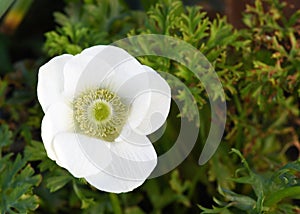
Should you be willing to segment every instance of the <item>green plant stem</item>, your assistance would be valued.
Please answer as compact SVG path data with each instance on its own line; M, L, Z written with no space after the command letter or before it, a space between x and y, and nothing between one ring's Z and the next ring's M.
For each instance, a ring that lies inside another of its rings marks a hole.
M120 203L117 195L116 194L110 193L109 195L113 210L115 214L122 214L122 211Z
M265 206L270 207L279 202L285 198L290 198L294 196L298 196L299 198L300 192L300 186L295 186L293 187L289 187L278 191L272 194L268 200L266 200L265 205Z
M239 124L237 128L237 138L236 143L237 141L236 146L239 150L240 149L242 148L243 140L244 139L243 136L243 128L241 124ZM245 118L245 114L242 108L242 106L239 99L235 93L233 96L233 98L235 105L237 108L238 113L243 120Z
M243 111L242 106L239 99L235 93L233 96L234 102L238 111L238 113L243 114Z

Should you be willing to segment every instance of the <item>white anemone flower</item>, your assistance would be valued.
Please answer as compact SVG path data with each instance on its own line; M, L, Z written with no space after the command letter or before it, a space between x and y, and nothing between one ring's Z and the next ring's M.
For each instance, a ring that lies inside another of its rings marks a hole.
M131 191L142 184L149 176L157 164L157 155L151 142L147 136L161 127L166 120L170 107L171 96L170 87L162 77L151 68L141 64L133 57L123 49L112 46L99 45L84 50L75 56L67 54L55 57L41 67L39 71L37 91L38 99L45 114L41 127L41 135L48 157L53 160L60 166L68 170L74 177L83 178L93 186L102 191L118 193Z

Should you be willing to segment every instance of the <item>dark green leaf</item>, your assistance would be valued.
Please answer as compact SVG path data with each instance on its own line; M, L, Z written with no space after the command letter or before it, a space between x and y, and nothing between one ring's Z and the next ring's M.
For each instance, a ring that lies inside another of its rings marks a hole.
M50 192L54 192L64 187L66 184L72 180L72 177L69 175L62 175L60 176L54 176L47 179L47 188L51 189L50 190Z
M11 143L12 145L12 133L9 129L8 125L5 124L0 126L0 152L2 147L9 146Z
M14 209L21 213L25 213L29 210L35 210L38 206L38 197L32 193L33 186L38 186L41 181L41 175L34 175L34 171L32 167L26 164L26 160L22 159L20 155L18 155L14 162L9 161L5 158L3 158L7 160L1 168L0 173L1 174L0 181L0 206L3 210L4 213L9 212Z

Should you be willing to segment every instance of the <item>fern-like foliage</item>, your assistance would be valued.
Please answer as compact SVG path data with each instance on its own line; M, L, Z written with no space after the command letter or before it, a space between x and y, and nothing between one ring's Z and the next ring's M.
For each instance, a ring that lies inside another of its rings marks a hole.
M107 44L120 38L146 34L161 34L185 41L203 54L213 66L224 88L227 102L227 124L223 140L217 152L206 166L200 167L193 164L199 153L196 149L196 158L192 157L183 167L171 174L170 188L166 188L165 178L149 181L141 188L151 206L153 213L159 213L170 207L175 210L186 210L193 206L193 200L203 205L197 194L204 191L198 188L199 183L206 185L208 195L220 194L216 200L217 208L202 208L203 213L292 213L300 209L292 203L292 199L297 199L299 194L299 161L289 162L285 151L290 147L299 147L299 107L300 85L299 70L300 64L299 37L299 11L288 18L283 15L284 2L277 0L255 0L253 5L248 5L243 18L246 27L241 30L236 29L227 22L226 17L218 16L214 20L209 19L200 6L184 6L183 1L160 0L145 13L128 11L123 5L107 1L87 0L80 3L71 1L64 14L55 14L56 19L60 26L54 31L48 33L45 48L50 56L65 53L77 53L84 48L97 44ZM71 179L65 171L55 169L54 163L48 160L40 142L33 142L28 148L28 154L41 154L34 161L40 161L39 168L45 175L45 186L55 193L64 188L71 192L70 206L84 207L86 212L111 212L120 210L120 206L126 207L125 213L143 213L142 208L137 205L145 200L144 195L139 192L131 193L127 196L103 195L96 194L77 180ZM194 108L200 112L200 133L199 142L205 142L211 120L208 99L203 85L188 68L173 60L157 56L142 56L137 59L156 70L171 74L180 80L186 87L171 93L184 105L179 115L193 121L196 117ZM234 151L244 163L242 170L237 170L237 177L231 178L240 162L235 155L232 159L228 154L232 146L242 152ZM170 51L182 56L185 50L178 48L163 50L164 47L158 47L158 51ZM163 139L162 147L168 148L173 133L167 133L167 140ZM197 57L190 57L184 61L193 65L199 64ZM146 50L158 45L153 40L153 45L137 44ZM220 96L216 89L213 98L217 100ZM195 100L186 100L191 93ZM214 191L216 183L219 187L218 193ZM188 177L189 183L179 176ZM170 205L177 201L181 206ZM200 67L201 71L205 70L205 66ZM107 204L113 204L113 208ZM175 121L174 117L169 120Z
M225 90L227 99L236 93L235 84L241 77L240 69L242 65L241 61L237 61L234 55L228 55L228 50L235 49L238 53L242 47L250 42L246 40L244 41L240 40L241 34L226 22L226 18L218 16L216 20L210 21L205 12L198 6L189 7L184 5L181 1L172 1L164 0L151 7L147 13L147 17L145 26L131 31L129 36L145 34L161 34L173 37L179 39L188 43L200 51L205 56L215 69L222 83ZM194 97L197 104L201 109L203 105L207 103L207 97L203 85L199 80L192 72L180 63L160 57L146 56L138 58L141 62L157 70L172 73L188 86ZM181 112L181 116L189 118L192 121L196 116L190 108L192 103L187 103L185 99L187 92L183 90L175 92L174 96L183 103L185 110ZM187 64L196 65L191 67L200 67L199 58L190 57L185 59ZM180 56L184 56L185 52L184 48L179 47L169 51L172 51ZM220 96L220 90L213 90L213 96L215 100ZM207 72L208 70L202 68L203 72Z
M0 194L0 213L26 213L31 210L32 211L36 209L39 205L39 199L33 192L34 187L38 186L41 180L41 175L34 175L34 169L28 164L26 159L21 157L19 153L14 159L12 153L5 154L3 151L12 144L12 133L6 125L0 126Z
M260 213L281 213L292 214L299 210L297 206L291 204L291 199L300 199L300 180L297 175L300 171L300 161L291 162L271 173L262 174L258 174L253 171L244 157L238 150L232 148L232 152L239 156L243 164L243 167L237 170L235 174L243 176L232 179L235 183L250 184L255 195L249 196L235 193L235 192L219 187L219 194L227 201L224 202L215 198L215 202L219 205L210 209L200 206L203 214L216 213L247 213L251 214Z
M126 12L125 7L116 0L87 0L83 1L71 1L67 6L64 13L56 12L54 15L56 21L59 26L55 31L50 31L45 34L46 38L45 49L50 56L57 55L65 53L76 54L80 52L85 48L99 44L107 44L125 35L128 31L130 29L138 25L142 20L142 13ZM133 19L134 16L136 20Z

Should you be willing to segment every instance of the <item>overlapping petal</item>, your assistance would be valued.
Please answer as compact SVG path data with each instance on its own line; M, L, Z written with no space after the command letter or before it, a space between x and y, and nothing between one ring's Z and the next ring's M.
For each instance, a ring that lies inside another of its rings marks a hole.
M72 110L69 106L64 103L60 102L56 103L55 103L48 108L42 121L41 130L41 135L47 154L52 160L56 160L57 158L55 151L54 151L52 143L54 138L57 134L62 132L73 131L74 124L73 123L73 114Z
M75 133L70 133L66 132L57 135L54 139L53 143L53 147L57 155L57 162L60 166L65 168L74 176L79 178L88 176L96 174L101 170L107 167L111 162L112 158L108 143L102 141L98 139Z
M40 103L44 112L46 112L50 105L57 102L61 101L63 99L61 95L63 88L64 80L63 71L65 64L74 56L67 54L66 54L59 56L55 57L41 67L40 66L38 78L37 92L37 96Z
M139 135L131 131L126 137L123 136L118 139L117 142L112 143L110 149L112 157L111 163L103 170L96 175L86 177L86 180L94 186L101 190L105 191L114 192L116 193L130 191L143 183L151 173L155 167L157 163L157 155L152 145L152 144L146 136Z
M105 172L112 175L129 180L137 180L146 179L150 174L156 165L157 161L157 155L151 142L146 136L138 134L132 131L126 136L120 136L116 142L112 143L110 148L112 157L112 161L109 166L105 168Z
M141 134L147 135L152 133L158 129L163 125L167 118L168 114L170 110L171 100L171 90L166 80L161 77L158 73L151 68L147 66L143 66L145 70L147 70L150 75L148 75L150 84L149 86L150 90L141 96L150 96L151 100L149 105L147 109L147 112L141 123L137 126L135 130L136 130Z
M103 50L106 46L94 46L94 47L86 49L79 54L75 55L65 66L63 72L64 78L65 76L64 85L64 95L68 97L71 99L76 95L76 91L78 93L83 90L81 89L85 89L89 88L90 81L89 80L85 81L80 81L80 79L86 75L82 74L84 73L86 68L90 62L94 57L96 55ZM98 72L93 73L86 77L96 80L99 84L105 76L105 75L108 71L104 69L99 69L99 65L89 68L92 70ZM101 64L101 59L97 63ZM79 82L81 82L80 86ZM96 74L97 76L94 75ZM82 84L85 83L87 84Z
M111 46L107 46L99 45L88 49L77 55L70 62L66 64L64 71L64 76L66 77L64 91L67 96L72 97L87 89L99 88L100 87L104 88L108 87L113 90L118 87L134 75L138 73L145 72L139 62L125 51L117 47Z
M145 179L141 180L126 180L107 174L103 172L98 172L100 173L91 176L85 177L86 181L96 188L103 191L115 193L120 193L127 192L131 191L141 185L145 182Z
M129 121L131 127L136 131L141 134L147 135L155 131L162 126L166 119L170 109L171 99L171 91L169 86L167 82L155 71L151 68L147 66L142 66L146 71L134 76L127 81L118 89L118 94L125 90L127 99L130 100L130 106L131 110L128 121ZM145 79L147 79L147 84L143 84ZM138 90L133 86L133 85L137 86Z

